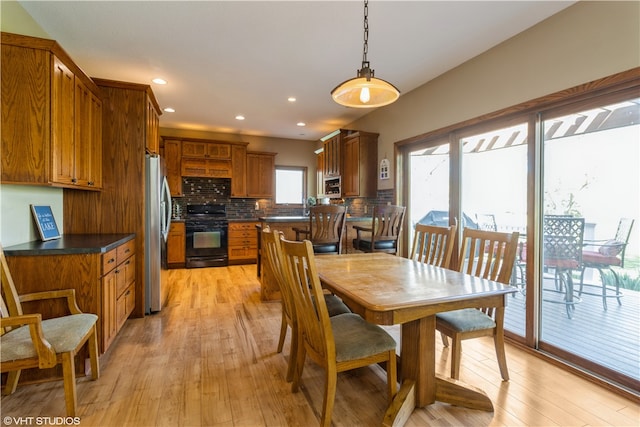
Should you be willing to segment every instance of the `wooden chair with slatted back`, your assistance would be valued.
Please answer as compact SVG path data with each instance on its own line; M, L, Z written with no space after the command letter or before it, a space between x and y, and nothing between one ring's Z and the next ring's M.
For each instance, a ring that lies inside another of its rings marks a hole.
M293 229L296 233L296 240L299 241L306 239L311 241L316 254L341 254L343 247L342 241L345 229L347 208L343 205L319 205L310 207L309 212L309 224L308 228L304 228L294 227Z
M95 314L82 313L76 303L74 289L41 292L26 294L18 296L4 253L0 244L0 263L3 297L0 301L0 341L1 373L8 372L4 393L8 395L15 392L22 369L34 368L47 369L62 363L67 416L76 417L77 400L74 356L86 343L89 347L92 380L99 377L98 347L96 332L96 322L98 318ZM24 314L21 303L31 301L56 298L66 299L70 315L43 320L41 314Z
M372 227L353 226L356 231L356 238L352 240L354 249L365 252L384 252L393 254L397 254L399 247L398 243L403 223L406 207L402 206L387 205L383 206L375 206L372 215Z
M457 226L455 225L445 227L421 224L416 224L414 234L410 259L424 263L440 267L449 268L450 261L453 251Z
M455 379L459 378L461 352L461 341L484 336L493 336L501 377L507 382L509 378L504 347L504 307L494 308L472 308L440 313L436 315L436 329L441 332L444 345L448 346L447 336L452 338L451 363L451 377ZM507 233L464 228L459 260L458 270L464 273L509 285L518 245L519 232Z
M283 235L282 231L271 230L269 226L265 226L262 231L261 240L262 250L267 262L280 290L282 302L282 313L280 333L278 343L277 352L282 353L287 331L290 327L292 333L288 366L286 377L286 381L292 381L295 364L298 345L298 326L292 294L287 282L284 270L282 251L280 242ZM337 296L329 294L324 294L324 299L330 316L351 312L349 309Z
M298 354L292 387L292 391L296 392L299 386L306 354L325 370L325 394L322 409L321 426L330 426L337 384L337 373L382 362L386 362L388 396L390 404L397 390L396 375L396 343L392 337L380 327L366 321L357 314L350 313L329 317L316 267L312 245L309 241L298 242L282 240L282 246L288 282L292 289L299 328L299 343Z

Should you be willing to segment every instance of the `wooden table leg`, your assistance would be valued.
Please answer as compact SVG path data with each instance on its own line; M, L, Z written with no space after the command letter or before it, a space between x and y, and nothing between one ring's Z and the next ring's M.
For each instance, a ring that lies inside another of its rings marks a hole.
M416 406L421 407L431 404L436 400L436 386L433 380L435 377L435 316L430 316L402 324L401 337L401 379L411 379L415 381L416 402Z

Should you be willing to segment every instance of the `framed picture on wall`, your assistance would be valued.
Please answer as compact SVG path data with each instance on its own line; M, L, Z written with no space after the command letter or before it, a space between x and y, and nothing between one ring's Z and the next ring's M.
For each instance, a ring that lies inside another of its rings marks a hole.
M30 205L34 220L42 241L57 239L61 237L52 211L50 206L46 206Z

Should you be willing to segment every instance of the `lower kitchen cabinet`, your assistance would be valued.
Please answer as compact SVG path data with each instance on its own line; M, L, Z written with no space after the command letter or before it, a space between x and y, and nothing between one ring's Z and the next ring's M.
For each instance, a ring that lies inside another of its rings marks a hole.
M63 235L59 240L43 242L36 241L3 248L18 294L74 288L78 306L82 312L98 314L97 330L100 355L105 353L134 309L135 303L136 263L136 239L134 234L78 235ZM24 313L40 313L44 319L68 314L66 302L60 299L41 301L23 302ZM60 366L44 370L32 369L25 370L21 375L21 382L30 382L53 378L62 378L62 367ZM85 361L89 357L87 348L83 348L76 357L76 371L78 375L84 375Z
M234 222L230 221L228 228L228 254L229 264L255 263L257 259L257 252L258 248L257 237L257 231L256 226L259 222Z
M175 222L175 221L170 224L169 232L167 238L167 262L170 267L184 268L186 259L186 239L185 222Z

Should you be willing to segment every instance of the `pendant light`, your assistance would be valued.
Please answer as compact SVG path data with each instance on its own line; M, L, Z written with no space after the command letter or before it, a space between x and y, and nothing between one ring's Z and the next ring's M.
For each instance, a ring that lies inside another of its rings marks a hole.
M400 95L399 90L390 83L384 80L374 77L374 71L367 60L368 44L368 0L364 0L364 42L362 68L357 71L357 77L343 82L331 91L332 98L339 104L349 107L358 108L372 108L379 107L390 104L396 101Z

